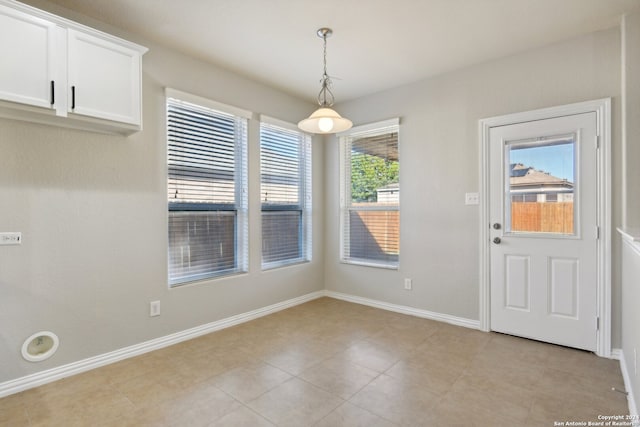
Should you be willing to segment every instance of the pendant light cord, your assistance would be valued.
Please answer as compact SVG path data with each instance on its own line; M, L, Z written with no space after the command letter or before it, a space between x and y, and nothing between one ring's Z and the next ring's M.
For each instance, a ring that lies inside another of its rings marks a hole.
M321 89L319 93L317 98L318 102L321 107L331 107L334 103L334 96L330 88L332 83L330 78L327 72L327 35L326 33L322 35L323 41L323 60L324 70L323 75L321 81Z

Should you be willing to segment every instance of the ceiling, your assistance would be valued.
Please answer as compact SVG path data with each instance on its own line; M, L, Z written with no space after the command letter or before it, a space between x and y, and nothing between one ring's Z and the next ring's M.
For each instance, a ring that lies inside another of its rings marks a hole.
M623 13L640 8L640 0L241 0L50 0L50 2L194 56L302 98L315 101L322 72L322 40L316 36L316 30L326 25L335 32L328 40L328 71L334 81L334 91L337 103L405 84L456 69L564 40L583 34L617 25Z

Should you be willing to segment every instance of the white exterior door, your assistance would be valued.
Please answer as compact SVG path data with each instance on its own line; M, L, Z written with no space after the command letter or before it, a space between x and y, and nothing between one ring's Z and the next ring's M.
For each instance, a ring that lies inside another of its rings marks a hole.
M597 174L597 113L589 112L521 123L492 127L489 132L489 162L490 268L490 326L492 330L557 344L595 351L597 342L598 209Z

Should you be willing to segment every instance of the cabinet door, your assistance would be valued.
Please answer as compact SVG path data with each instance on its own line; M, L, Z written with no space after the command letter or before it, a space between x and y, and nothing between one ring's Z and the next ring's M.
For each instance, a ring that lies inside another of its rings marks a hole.
M141 57L140 53L106 38L101 38L70 29L68 29L68 57L69 111L73 113L98 118L139 125L140 121L141 71Z
M0 5L0 68L0 99L35 106L49 108L53 107L55 71L54 55L56 24L47 21L7 7Z

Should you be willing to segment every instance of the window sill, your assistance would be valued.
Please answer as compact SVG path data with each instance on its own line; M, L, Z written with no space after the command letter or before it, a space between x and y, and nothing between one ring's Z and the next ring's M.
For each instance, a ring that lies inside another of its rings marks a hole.
M385 269L390 270L399 270L399 263L389 264L378 263L366 260L348 259L341 259L339 263L350 265L354 265L368 267Z
M295 260L286 261L280 262L275 262L264 264L262 266L262 271L269 271L281 268L294 266L302 264L306 264L310 263L310 260L302 259L297 259Z
M207 282L217 281L223 279L232 278L237 276L246 275L249 271L239 270L232 270L230 271L226 271L213 274L201 275L197 277L186 279L182 281L171 283L169 283L169 289L175 289L183 287L198 285Z

